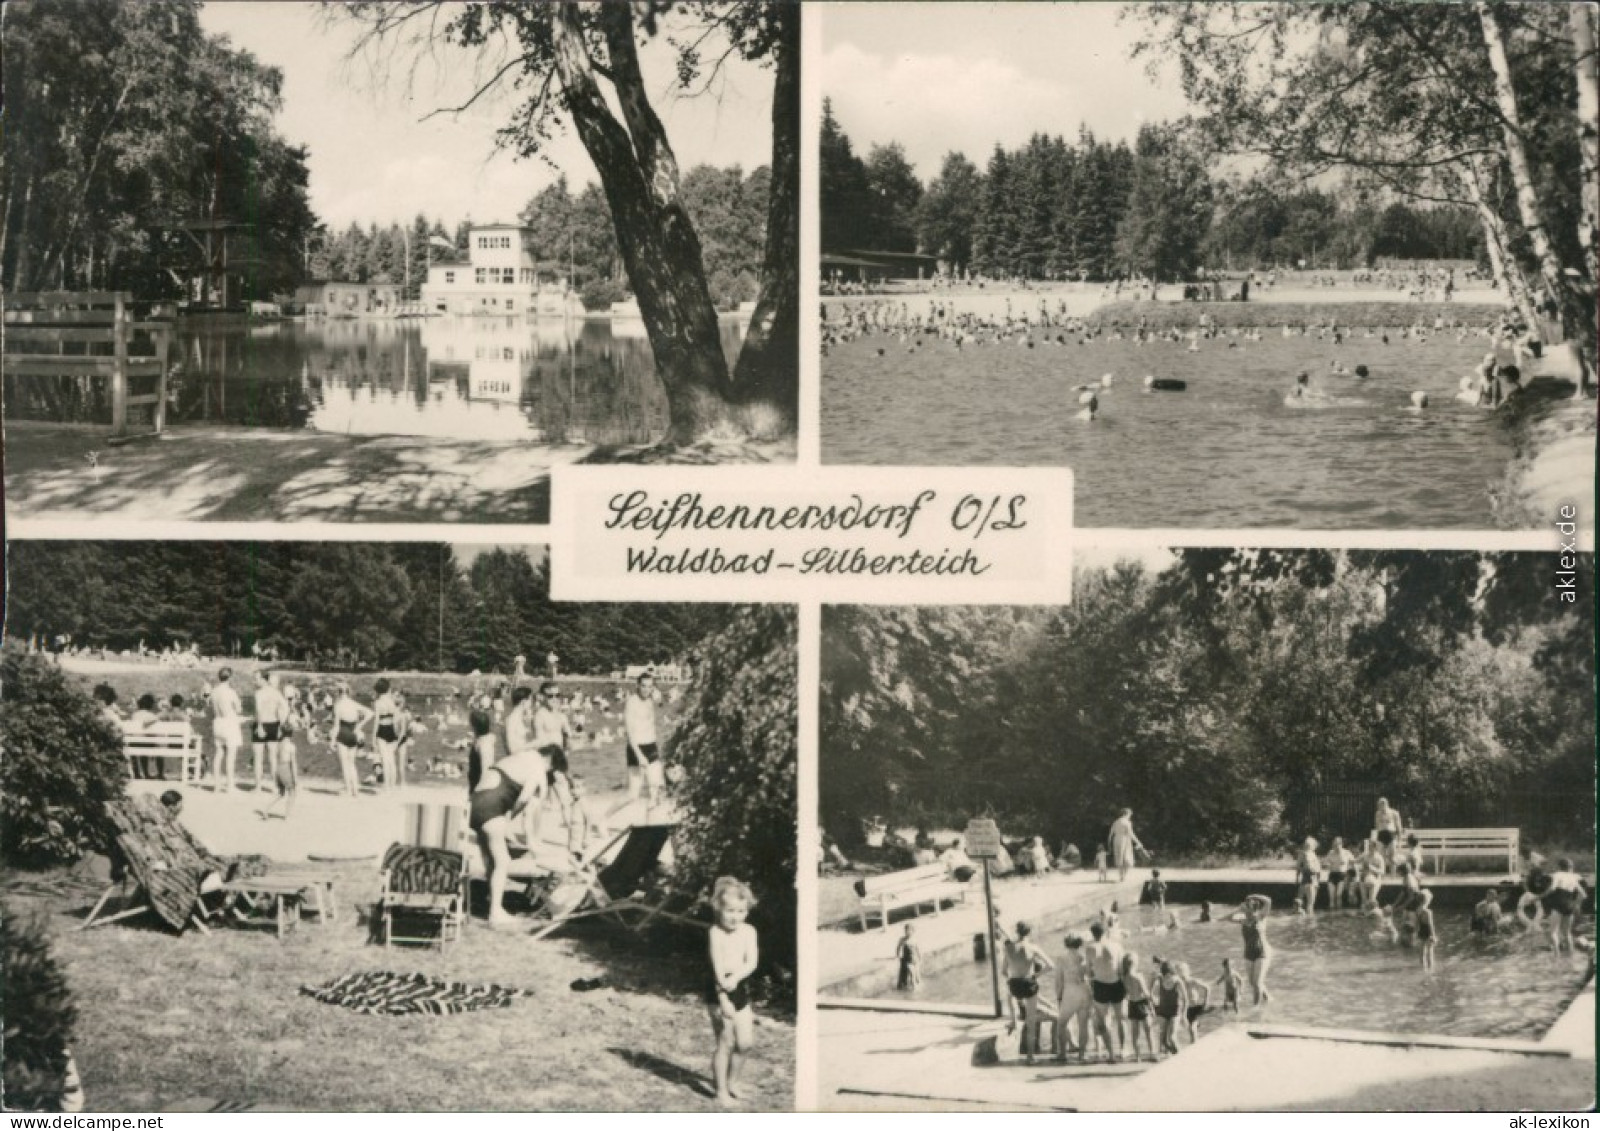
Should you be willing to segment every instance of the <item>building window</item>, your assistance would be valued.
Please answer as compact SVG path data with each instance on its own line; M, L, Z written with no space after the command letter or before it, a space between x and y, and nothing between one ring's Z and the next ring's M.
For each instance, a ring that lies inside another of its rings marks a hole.
M484 285L486 280L486 269L481 267L475 269L475 281L477 285Z
M453 284L455 280L455 272L451 271L446 271L444 274L444 282L447 284Z
M530 268L520 268L520 280L523 285L532 285L534 282L534 271Z

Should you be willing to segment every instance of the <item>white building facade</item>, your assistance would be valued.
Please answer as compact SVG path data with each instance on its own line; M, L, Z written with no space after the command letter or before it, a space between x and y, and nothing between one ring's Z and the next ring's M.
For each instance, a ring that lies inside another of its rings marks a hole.
M469 240L469 263L432 264L420 294L424 311L431 314L481 315L532 315L540 317L582 317L584 307L563 279L539 280L530 230L514 225L493 224L471 229Z

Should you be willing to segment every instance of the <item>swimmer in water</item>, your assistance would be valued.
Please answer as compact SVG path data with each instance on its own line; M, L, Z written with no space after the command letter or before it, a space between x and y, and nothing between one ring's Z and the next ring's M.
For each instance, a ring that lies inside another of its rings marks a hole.
M1429 393L1419 390L1411 393L1410 403L1405 411L1419 413L1428 408L1430 402Z
M1098 416L1098 398L1093 392L1086 392L1080 399L1080 404L1084 406L1076 415L1076 419L1086 422L1093 422Z

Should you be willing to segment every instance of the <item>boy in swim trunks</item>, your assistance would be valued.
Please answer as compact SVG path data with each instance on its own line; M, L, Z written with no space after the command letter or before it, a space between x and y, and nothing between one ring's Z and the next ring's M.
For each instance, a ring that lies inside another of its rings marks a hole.
M1021 1050L1030 1065L1039 1049L1039 1036L1042 1020L1039 1009L1039 974L1055 968L1055 964L1044 951L1031 941L1031 925L1026 922L1017 922L1015 937L1005 937L1002 928L1001 933L1004 941L1007 984L1013 1004L1013 1016L1007 1031L1015 1030L1020 1016L1022 1024Z
M1151 1031L1150 1020L1152 1009L1147 983L1138 968L1139 961L1137 953L1129 952L1123 956L1120 973L1126 995L1129 1029L1129 1042L1132 1060L1140 1060L1139 1048L1141 1033L1151 1060L1156 1060L1156 1052Z
M567 751L571 733L571 727L566 713L560 709L557 685L552 681L545 681L539 689L539 704L532 716L532 745L547 761L547 783L559 806L564 822L570 825L571 792Z
M1194 977L1187 962L1178 962L1177 967L1178 975L1183 981L1188 994L1188 1002L1184 1015L1184 1028L1192 1045L1198 1040L1197 1023L1199 1018L1209 1011L1210 986Z
M1240 992L1245 979L1235 969L1231 958L1224 958L1222 962L1222 976L1213 984L1221 987L1223 991L1222 1011L1239 1013Z
M635 687L626 697L623 708L623 723L627 780L626 798L608 814L608 818L639 800L642 792L646 798L646 814L660 803L664 782L657 726L657 709L659 694L655 689L652 675L647 672L638 676Z

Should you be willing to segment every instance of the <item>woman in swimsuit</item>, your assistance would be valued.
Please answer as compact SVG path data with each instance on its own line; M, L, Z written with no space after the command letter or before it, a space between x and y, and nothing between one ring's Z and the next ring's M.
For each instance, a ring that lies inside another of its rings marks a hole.
M1264 983L1273 953L1266 937L1264 921L1271 909L1270 898L1263 895L1251 895L1244 902L1240 919L1249 981L1255 1005L1270 1003L1271 995Z
M482 778L471 794L469 825L478 836L488 871L489 906L488 921L491 927L509 923L512 918L503 910L503 898L510 861L508 838L514 817L526 809L532 799L542 795L544 784L544 760L533 750L523 750L507 756L483 771Z
M486 709L474 708L468 716L473 737L469 751L468 770L469 793L477 788L485 771L493 767L497 760L498 738L493 729L493 718Z
M356 754L361 744L360 730L373 716L373 712L352 698L350 682L342 681L337 685L338 697L333 706L333 744L338 757L344 786L349 796L358 796L360 792L359 776L356 765Z
M1549 876L1549 887L1540 900L1550 919L1552 948L1559 955L1564 940L1568 953L1574 952L1573 925L1587 893L1581 877L1573 869L1573 862L1568 858L1560 858L1557 863L1557 871Z
M391 683L385 678L379 678L373 687L377 697L373 707L374 720L373 743L383 787L387 792L396 789L398 785L397 751L401 738L399 718L400 708L395 696L391 694Z

